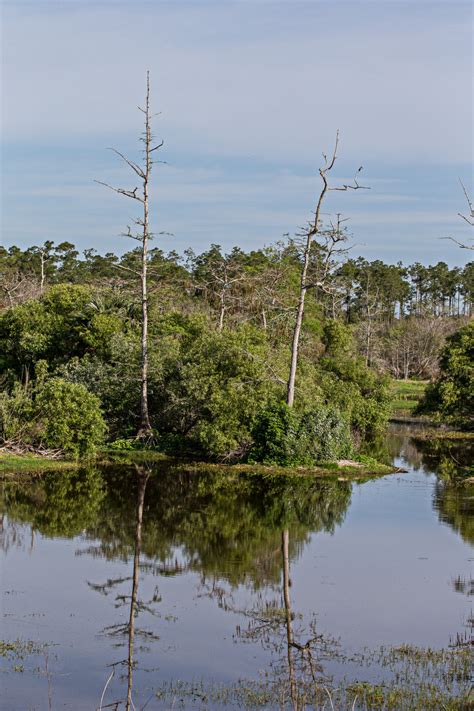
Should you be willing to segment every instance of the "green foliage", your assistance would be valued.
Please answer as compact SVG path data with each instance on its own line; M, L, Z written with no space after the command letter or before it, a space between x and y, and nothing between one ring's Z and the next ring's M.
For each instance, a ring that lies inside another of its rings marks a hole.
M22 522L28 522L36 530L46 536L75 537L86 529L95 525L101 514L101 505L106 494L103 478L98 470L91 468L69 471L49 472L27 483L18 482L6 486L3 493L3 504L11 513L13 519Z
M42 444L48 448L57 448L76 458L83 458L93 455L97 447L104 442L106 427L101 411L99 400L82 385L68 382L61 378L56 377L47 380L35 399L34 407L37 414L38 424Z
M0 392L0 441L4 442L8 442L21 440L29 443L34 411L33 401L27 389L19 383L15 382L10 393L6 390Z
M119 438L108 444L108 449L119 451L134 451L139 449L143 447L143 445L140 441L135 438Z
M33 449L57 449L74 458L83 458L92 456L99 445L104 441L106 426L100 407L100 401L82 385L69 382L59 377L47 378L43 372L33 387L27 387L15 382L11 394L5 391L0 394L0 440Z
M159 432L184 435L197 452L213 458L238 459L251 445L251 431L254 419L265 404L271 391L265 365L268 353L263 334L250 327L242 327L236 332L224 330L220 333L206 324L191 320L188 333L180 342L179 354L166 363L162 384L156 398L157 406L153 404L156 426Z
M448 338L440 358L440 374L436 381L428 386L425 396L418 409L419 413L432 415L443 421L471 431L474 427L474 323L473 321Z
M22 367L29 368L31 364L48 352L52 344L54 328L54 320L52 314L48 312L43 302L32 300L9 310L0 318L0 346L2 354L3 368L10 367L15 368L20 374Z
M374 439L385 429L388 417L390 398L390 379L367 367L363 360L356 352L350 328L341 322L330 321L325 325L323 340L326 350L320 361L321 375L320 385L324 402L338 407L349 419L352 428L358 439L367 440Z
M287 466L305 465L309 466L325 461L331 461L341 458L349 457L352 453L352 444L349 423L339 410L333 407L319 405L309 411L298 412L283 403L279 403L264 410L257 419L253 432L254 443L249 456L250 460L271 464Z
M123 332L125 323L123 316L119 313L98 312L97 305L93 303L91 288L75 284L59 284L51 287L41 299L32 299L10 309L0 317L0 348L3 353L3 364L0 358L0 369L12 368L19 376L23 376L25 368L31 376L32 366L40 359L46 359L50 365L57 366L75 357L82 357L86 354L96 354L106 361L110 356L110 345L114 337Z

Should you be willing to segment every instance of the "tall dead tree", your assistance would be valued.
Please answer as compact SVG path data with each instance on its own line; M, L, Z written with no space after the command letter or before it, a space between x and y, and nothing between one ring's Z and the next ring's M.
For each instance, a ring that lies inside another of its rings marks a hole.
M324 230L321 219L321 212L324 199L329 191L344 191L361 189L365 187L360 185L355 176L352 183L334 187L329 186L328 175L336 163L339 140L339 134L337 130L334 149L330 159L323 153L324 165L318 170L323 184L316 205L314 218L300 236L303 240L303 258L301 272L299 296L293 332L289 377L287 384L287 405L292 407L294 403L296 374L300 339L304 313L306 294L309 288L317 287L323 288L327 281L332 256L338 250L337 245L345 239L341 225L343 221L338 214L337 224L332 226L330 230ZM321 276L312 284L308 279L308 272L310 265L311 255L313 242L320 237L325 237L325 254ZM362 170L361 166L356 175Z
M126 197L137 201L142 204L142 215L133 221L138 228L137 233L133 234L129 225L124 235L138 241L141 246L141 266L138 270L122 265L116 266L132 273L139 278L141 285L142 320L141 325L141 378L140 419L137 437L146 438L151 436L152 430L149 416L148 399L148 298L147 285L148 249L149 241L152 237L149 227L149 194L152 165L158 161L152 160L152 153L159 150L163 145L163 141L153 146L153 137L151 129L150 96L150 82L149 71L147 71L145 107L137 107L144 114L145 128L144 133L140 139L144 144L144 157L142 166L131 160L114 148L110 149L128 165L138 177L141 183L141 189L135 188L131 190L114 187L101 181L94 181Z

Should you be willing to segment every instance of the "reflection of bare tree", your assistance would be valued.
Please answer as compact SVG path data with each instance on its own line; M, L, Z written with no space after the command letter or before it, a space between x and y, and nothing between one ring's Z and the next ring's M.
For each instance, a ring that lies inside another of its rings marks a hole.
M135 631L135 621L137 613L138 584L139 580L139 562L141 547L143 512L146 485L149 477L149 472L145 472L137 468L138 484L138 492L136 518L136 527L135 546L133 566L133 577L132 590L130 604L128 647L128 670L126 710L130 711L132 700L133 666L133 650Z
M105 628L104 633L115 637L125 635L127 636L127 659L112 664L113 670L102 695L103 699L107 685L115 672L115 667L119 665L127 665L127 694L125 704L126 711L130 711L134 706L132 698L134 661L134 649L135 637L139 636L149 639L157 639L156 635L149 631L137 628L136 623L137 616L142 610L154 614L153 603L159 602L160 598L156 589L151 600L147 602L141 601L138 594L139 584L139 576L141 567L140 560L142 537L143 514L146 488L150 473L146 468L136 466L137 480L137 492L135 540L132 572L132 576L109 579L103 584L88 583L91 589L106 595L119 584L132 580L131 595L117 594L115 598L118 605L129 604L128 622L109 626ZM114 702L117 709L121 702Z
M291 583L289 573L289 532L286 528L282 533L282 548L283 570L283 594L285 610L286 629L287 639L287 653L290 691L293 707L296 711L297 707L297 694L293 654L293 649L294 641L293 636L291 603L289 589Z
M323 674L322 661L339 657L340 653L337 642L318 633L314 619L306 627L301 623L302 617L293 611L290 592L291 588L290 565L290 536L288 528L281 531L281 555L282 577L280 601L276 599L270 601L261 595L260 603L254 610L237 610L230 605L227 597L226 609L232 609L249 619L248 627L244 630L238 625L236 631L237 637L244 642L254 642L258 641L277 655L276 661L271 665L275 673L275 688L288 699L293 711L299 711L307 707L308 699L313 697L318 688L325 694L324 684L327 680ZM287 684L282 685L282 678L289 680ZM265 677L268 684L270 677Z

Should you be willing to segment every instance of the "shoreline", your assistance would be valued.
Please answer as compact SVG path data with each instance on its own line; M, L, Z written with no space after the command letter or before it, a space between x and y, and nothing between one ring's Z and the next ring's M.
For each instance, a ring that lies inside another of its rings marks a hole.
M338 477L343 480L348 479L362 479L383 476L394 473L400 473L405 470L374 461L369 464L350 460L323 463L313 467L298 466L294 467L244 463L230 464L181 459L168 456L153 450L139 450L123 453L108 451L100 452L95 460L84 462L62 459L51 459L41 456L0 453L0 478L21 475L40 475L47 472L74 470L94 466L103 468L132 465L141 466L164 464L180 472L199 473L222 471L229 473L244 474L311 476L318 478L328 477Z

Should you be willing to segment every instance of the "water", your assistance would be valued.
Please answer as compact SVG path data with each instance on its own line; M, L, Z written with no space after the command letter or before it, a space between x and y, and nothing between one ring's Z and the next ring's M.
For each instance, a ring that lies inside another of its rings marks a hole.
M118 467L114 470L51 474L20 484L6 481L1 485L0 510L3 515L1 562L2 598L2 640L33 641L38 647L20 659L9 654L1 659L2 709L11 711L33 709L97 709L108 677L116 670L106 689L102 705L124 702L117 708L126 708L130 647L133 655L132 698L136 708L175 708L176 698L159 702L154 693L169 680L228 684L259 677L259 672L279 669L290 634L293 650L316 641L318 675L338 679L345 675L377 681L387 673L375 661L362 666L349 657L362 649L404 644L440 648L466 636L472 611L474 487L454 487L445 481L451 462L471 453L448 452L414 442L401 427L388 440L394 462L408 471L365 482L213 473L199 474L172 467L154 469ZM138 613L130 620L130 606Z

